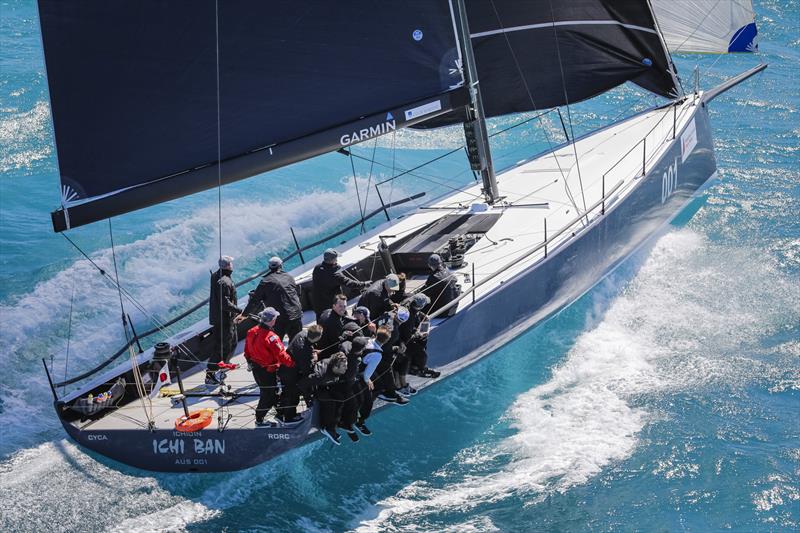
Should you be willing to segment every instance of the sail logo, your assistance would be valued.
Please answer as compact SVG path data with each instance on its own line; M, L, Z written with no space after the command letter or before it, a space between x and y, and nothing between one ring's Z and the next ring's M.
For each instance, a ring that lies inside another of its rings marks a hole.
M677 188L678 180L678 158L676 157L673 164L669 166L667 170L663 173L662 178L661 199L661 203L664 204L668 198L672 195Z
M340 137L340 145L345 146L357 143L396 130L396 122L391 113L387 113L386 121L370 127L368 128L363 128L358 131L354 131L349 134L345 134Z

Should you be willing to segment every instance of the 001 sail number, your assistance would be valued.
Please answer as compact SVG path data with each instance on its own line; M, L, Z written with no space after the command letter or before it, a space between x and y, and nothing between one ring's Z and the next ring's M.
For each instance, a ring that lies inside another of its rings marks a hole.
M676 157L673 162L662 175L661 199L662 205L672 195L677 188L678 180L678 157Z

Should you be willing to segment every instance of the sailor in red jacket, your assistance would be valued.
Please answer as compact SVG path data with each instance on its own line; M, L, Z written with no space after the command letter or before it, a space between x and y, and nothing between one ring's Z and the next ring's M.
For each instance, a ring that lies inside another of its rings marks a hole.
M255 422L257 426L266 426L271 427L273 424L264 420L269 410L277 404L277 383L276 372L280 366L294 367L295 363L286 351L280 338L273 330L276 320L280 313L270 306L259 314L259 324L248 331L245 343L244 356L250 364L254 378L260 389L260 397L256 410Z

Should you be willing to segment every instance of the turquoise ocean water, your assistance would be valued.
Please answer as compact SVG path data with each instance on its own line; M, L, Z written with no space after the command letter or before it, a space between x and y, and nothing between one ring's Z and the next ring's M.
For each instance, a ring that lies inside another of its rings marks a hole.
M68 441L55 416L40 359L44 356L59 378L87 369L121 344L117 294L61 236L52 233L48 216L59 200L56 160L36 9L32 1L0 1L0 407L0 529L4 531L152 530L227 531L532 531L638 530L649 531L788 531L800 529L800 43L800 6L793 0L758 1L761 56L675 57L687 88L695 65L701 65L701 85L706 88L764 59L768 71L713 102L711 113L720 177L693 218L688 214L608 279L548 323L529 331L471 368L437 385L406 407L389 409L375 418L373 438L335 449L321 441L244 472L209 475L158 475L130 469L81 450ZM267 256L291 249L290 225L306 243L358 217L357 196L369 211L378 205L373 183L459 147L459 130L403 132L355 148L376 165L357 159L355 184L349 159L335 153L223 188L223 251L237 257L237 278L261 269ZM218 250L217 191L210 191L112 220L121 282L153 314L163 319L202 300ZM387 202L424 190L430 198L470 182L462 151L380 188ZM549 115L492 137L497 166L504 167L564 140L560 124ZM624 87L572 108L577 133L658 102L633 87ZM107 223L72 230L69 235L104 268L113 268ZM494 133L526 117L507 117L492 122ZM146 316L132 313L139 330L150 327Z

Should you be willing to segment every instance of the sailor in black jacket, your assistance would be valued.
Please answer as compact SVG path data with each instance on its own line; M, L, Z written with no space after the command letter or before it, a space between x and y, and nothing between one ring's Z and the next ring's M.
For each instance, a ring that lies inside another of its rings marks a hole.
M299 402L299 393L302 393L307 405L311 405L311 391L301 387L298 381L311 373L314 364L317 360L318 348L322 336L323 328L317 324L312 325L296 334L287 347L287 351L295 363L295 368L281 367L279 371L279 375L284 386L281 403L286 417L291 418L296 414L296 408Z
M393 310L394 304L392 297L399 287L399 277L395 274L390 274L384 279L373 282L361 296L358 302L357 306L367 308L373 320L378 320L385 314Z
M314 268L312 275L312 301L318 323L323 312L331 306L336 295L342 293L344 288L362 288L368 285L368 282L362 282L347 276L342 272L338 264L338 252L334 249L327 249L323 255L323 261Z
M320 406L320 431L336 445L340 445L340 437L336 430L340 416L343 399L336 385L342 380L348 366L347 358L343 352L337 352L329 358L315 363L312 372L302 380L304 388L316 387L316 396Z
M323 312L321 317L318 322L323 328L323 335L320 344L321 350L319 356L320 360L328 357L337 351L339 343L343 340L344 329L346 324L351 322L355 322L355 319L347 315L347 301L345 295L338 295L333 303L332 307Z
M210 284L209 311L209 322L212 326L213 346L206 372L206 384L217 384L214 374L219 368L218 363L223 362L228 363L237 342L236 326L241 318L241 310L238 306L236 289L231 277L233 270L233 258L229 256L223 256L218 260L219 269L211 275Z
M340 345L343 353L347 356L348 368L344 376L343 382L340 386L343 392L344 400L340 417L339 427L345 431L353 442L359 441L354 424L358 421L363 396L360 390L366 386L363 377L359 375L363 370L361 357L370 339L364 336L356 336L351 340L345 341Z
M431 304L427 312L432 313L454 300L458 297L459 291L455 277L442 262L441 257L437 254L432 254L428 259L428 264L432 272L428 277L422 291L431 300Z
M273 330L282 338L286 334L290 340L302 329L302 307L300 299L300 290L294 278L283 270L283 262L279 257L275 256L269 259L269 272L264 276L255 290L252 294L245 310L245 314L257 314L267 307L274 307L280 314Z

